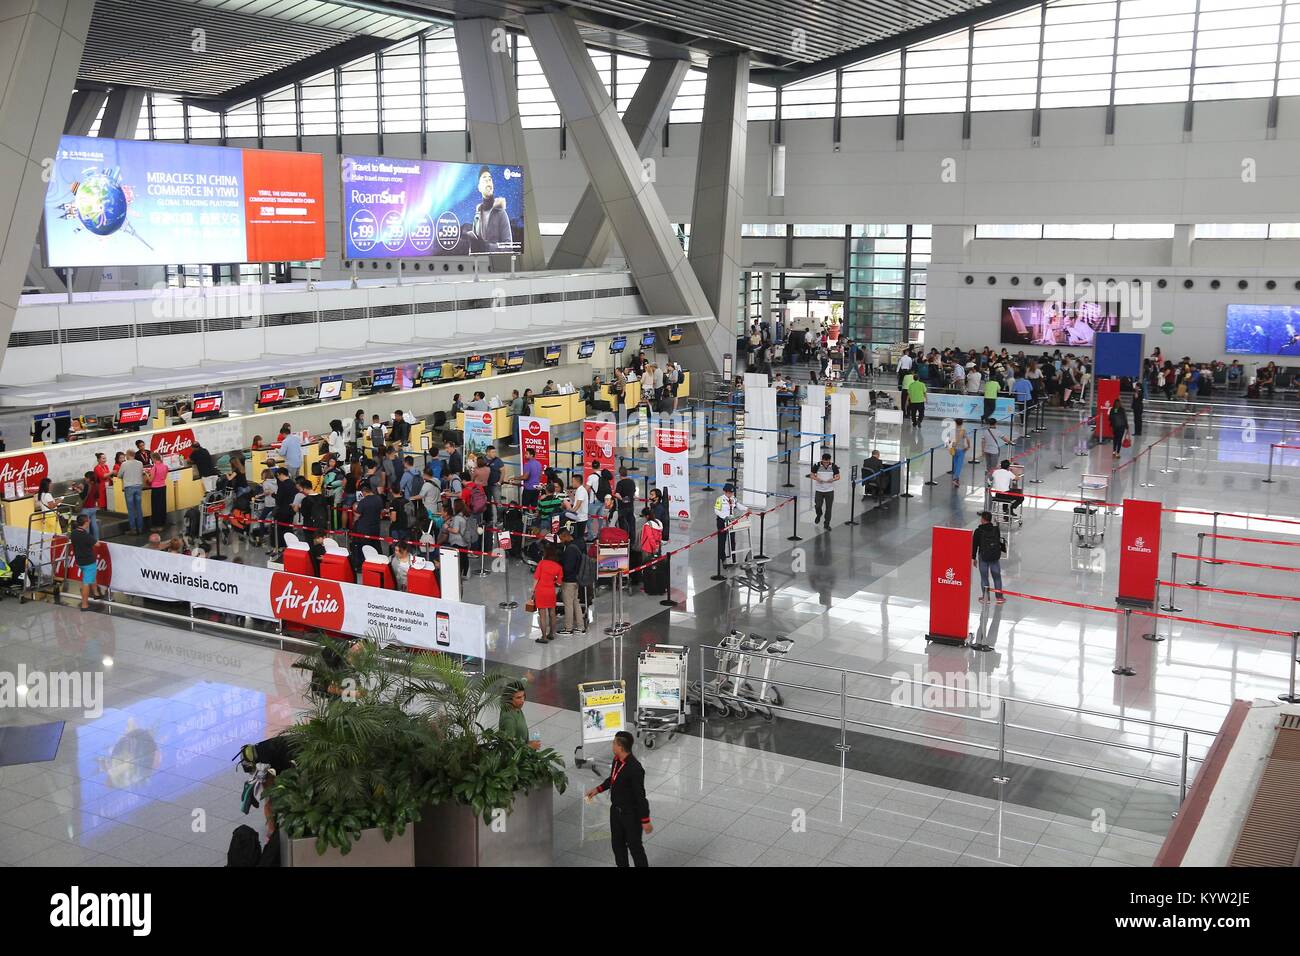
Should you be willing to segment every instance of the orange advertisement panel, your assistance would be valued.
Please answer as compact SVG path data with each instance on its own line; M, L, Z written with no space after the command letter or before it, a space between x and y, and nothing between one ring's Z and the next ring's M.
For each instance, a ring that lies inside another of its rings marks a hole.
M244 149L243 154L247 256L249 262L305 261L321 259L325 253L325 238L322 158L320 154L279 151Z

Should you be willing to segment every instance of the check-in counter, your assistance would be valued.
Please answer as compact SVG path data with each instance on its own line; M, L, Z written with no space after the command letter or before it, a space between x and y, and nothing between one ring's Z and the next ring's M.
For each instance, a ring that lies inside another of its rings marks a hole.
M507 408L494 409L492 437L494 441L510 437L513 433L514 425L513 418ZM465 428L465 418L466 412L457 413L456 428L463 433ZM470 414L474 414L471 410Z
M169 512L182 511L201 504L204 493L203 486L192 466L185 464L182 468L170 470L166 487L166 507ZM114 475L107 490L107 510L116 514L128 514L121 480ZM148 477L142 489L142 508L144 516L148 518L152 513L152 490L148 485Z
M534 417L545 418L553 425L565 424L580 421L586 417L586 404L577 392L567 395L539 395L534 398L532 405L532 413Z
M629 408L633 408L640 403L641 390L639 381L629 381L624 387L623 404ZM617 406L611 387L607 384L601 387L599 394L601 398L613 406Z
M23 532L28 528L30 519L35 511L36 496L29 495L25 497L4 501L2 505L3 521L6 527L18 529Z

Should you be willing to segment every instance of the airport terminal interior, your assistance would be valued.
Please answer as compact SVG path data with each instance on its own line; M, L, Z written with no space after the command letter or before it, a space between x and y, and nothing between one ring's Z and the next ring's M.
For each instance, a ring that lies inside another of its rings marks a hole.
M1300 615L1300 375L1300 4L1283 0L929 0L923 3L454 0L0 0L0 156L0 867L1292 867L1300 865Z

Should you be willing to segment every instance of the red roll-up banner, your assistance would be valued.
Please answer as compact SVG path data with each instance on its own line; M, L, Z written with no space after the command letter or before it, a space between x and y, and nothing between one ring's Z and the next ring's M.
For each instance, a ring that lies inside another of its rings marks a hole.
M935 526L932 530L932 543L930 585L930 624L927 641L962 644L968 639L973 569L971 553L973 532L968 529Z
M1120 380L1116 378L1102 378L1097 380L1096 387L1097 413L1096 417L1095 434L1100 439L1110 439L1112 434L1109 422L1109 412L1114 403L1120 401Z
M1157 589L1162 509L1161 502L1137 499L1124 499L1123 504L1118 602L1148 606L1154 605Z

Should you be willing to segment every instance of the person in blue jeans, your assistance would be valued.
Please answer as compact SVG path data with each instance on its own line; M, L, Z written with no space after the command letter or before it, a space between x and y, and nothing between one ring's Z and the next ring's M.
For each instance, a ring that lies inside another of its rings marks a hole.
M130 534L144 534L144 522L142 506L142 494L144 470L143 464L136 453L128 452L125 460L121 463L118 474L122 481L124 498L125 498Z
M972 539L972 559L977 562L980 574L982 592L979 603L989 603L989 576L992 575L997 604L1005 604L1006 600L1002 593L1003 588L1000 564L1000 557L1005 548L999 530L992 522L992 514L988 511L980 511L980 525L975 529Z

